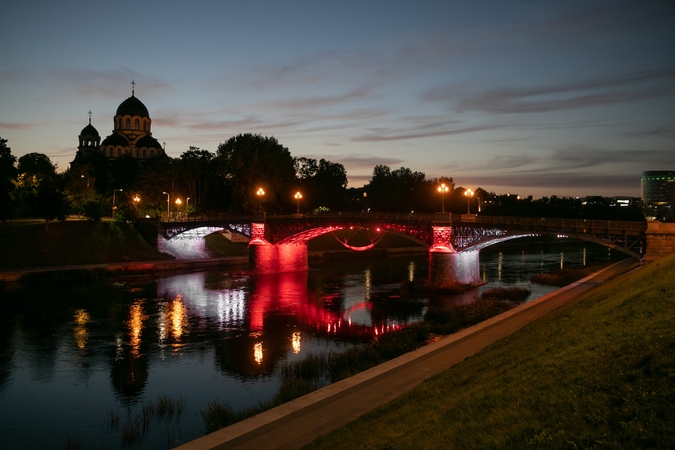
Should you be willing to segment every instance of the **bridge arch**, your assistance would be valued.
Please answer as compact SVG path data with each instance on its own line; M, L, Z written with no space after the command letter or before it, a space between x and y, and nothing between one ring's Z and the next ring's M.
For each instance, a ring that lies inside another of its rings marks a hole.
M162 252L172 255L177 259L202 259L211 257L205 245L205 236L228 229L230 227L216 226L200 226L193 228L185 229L175 233L168 238L162 235L158 235L157 245L157 249Z
M606 247L619 251L633 257L641 259L641 248L636 252L630 247L619 245L606 238L600 238L594 235L588 234L578 234L572 235L565 233L548 232L534 233L520 233L514 232L499 236L496 236L470 245L462 248L460 252L480 250L507 241L521 238L538 236L543 234L570 237L575 238Z

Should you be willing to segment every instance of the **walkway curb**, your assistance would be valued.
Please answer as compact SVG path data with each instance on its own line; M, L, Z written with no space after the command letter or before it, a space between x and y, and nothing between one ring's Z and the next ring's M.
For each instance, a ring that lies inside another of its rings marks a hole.
M286 434L293 433L287 425L289 421L302 418L334 401L347 397L354 390L372 385L384 377L418 363L470 340L480 340L479 347L473 354L502 337L490 341L483 336L486 332L549 303L552 310L571 300L561 298L580 287L584 288L584 292L616 275L627 272L640 264L636 261L632 263L630 259L616 263L585 278L532 301L518 306L502 314L443 338L436 342L425 346L367 370L247 419L177 447L178 450L194 450L244 448L298 448L313 440L317 436L349 422L354 418L341 417L336 420L327 420L317 427L320 433L304 433L304 427L298 427L304 435L294 439L292 435L285 442L269 440L264 444L249 442L255 439L260 440L266 433L280 427L287 428ZM550 311L546 310L538 316L534 313L532 318L525 318L516 330ZM404 380L402 384L410 389L420 383L414 380ZM392 399L407 391L397 392L386 394ZM463 357L444 368L450 367L465 358ZM432 376L436 373L429 373L422 380ZM312 416L314 423L319 421ZM366 411L372 409L380 405L375 405Z

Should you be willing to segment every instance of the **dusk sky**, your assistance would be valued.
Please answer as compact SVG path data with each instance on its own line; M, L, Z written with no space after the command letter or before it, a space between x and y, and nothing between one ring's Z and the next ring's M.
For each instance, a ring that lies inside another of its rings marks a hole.
M131 80L136 82L135 94L149 109L153 135L174 158L193 146L215 152L218 144L241 132L273 136L295 156L322 158L345 165L351 188L369 182L375 164L424 172L427 177L453 176L456 185L527 196L640 195L640 175L643 170L675 170L675 1L337 1L77 1L51 2L24 0L0 5L0 133L17 157L30 152L44 153L64 171L75 156L78 136L92 110L92 122L103 138L111 134L116 107L131 94Z

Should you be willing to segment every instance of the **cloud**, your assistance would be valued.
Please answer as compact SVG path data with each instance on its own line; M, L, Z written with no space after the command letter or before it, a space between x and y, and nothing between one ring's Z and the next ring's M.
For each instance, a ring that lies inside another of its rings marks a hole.
M343 155L339 154L333 155L317 155L310 154L306 155L296 155L316 159L324 159L342 164L347 168L354 170L363 169L367 169L371 170L375 165L386 165L390 166L400 164L404 162L404 160L395 158L376 156L365 154L351 154Z
M660 127L645 129L639 131L625 132L618 134L621 136L634 138L649 137L668 137L673 135L675 128L671 127L664 126Z
M552 192L566 190L588 191L586 195L593 195L592 190L615 191L617 196L628 191L638 191L640 184L640 173L585 174L570 172L554 173L511 174L511 175L500 174L485 176L469 177L470 183L484 188L493 187L508 187L512 189L535 189L539 191L548 190ZM520 195L528 195L528 192L521 192Z
M275 108L286 109L309 109L332 106L348 102L354 100L361 100L369 95L370 91L372 90L372 86L360 86L346 93L342 94L327 96L321 96L299 97L281 100L277 100L266 102L266 106Z
M458 121L451 120L439 123L429 123L421 125L409 126L407 129L400 127L393 129L385 128L373 130L369 133L353 138L352 141L359 142L375 142L405 140L434 137L494 130L506 127L503 125L486 125L464 126L457 127Z
M0 122L0 128L9 129L19 130L28 129L40 126L43 126L49 123L48 121L44 121L39 123L16 123Z
M592 79L531 88L497 88L473 94L462 94L456 86L447 86L425 91L421 96L424 100L432 102L447 101L456 101L458 111L478 111L501 114L547 112L638 101L675 95L675 68L660 68L626 74L601 77Z

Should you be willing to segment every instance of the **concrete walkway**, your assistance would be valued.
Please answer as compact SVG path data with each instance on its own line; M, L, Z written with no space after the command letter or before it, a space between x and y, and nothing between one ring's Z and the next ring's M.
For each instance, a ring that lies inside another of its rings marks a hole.
M586 292L609 279L638 267L640 263L632 258L615 264L579 281L469 328L444 338L434 343L297 399L178 447L181 450L230 449L298 449L320 436L345 424L409 391L430 377L450 367Z

